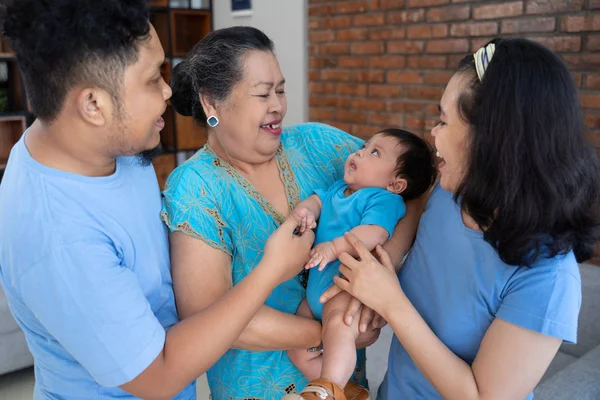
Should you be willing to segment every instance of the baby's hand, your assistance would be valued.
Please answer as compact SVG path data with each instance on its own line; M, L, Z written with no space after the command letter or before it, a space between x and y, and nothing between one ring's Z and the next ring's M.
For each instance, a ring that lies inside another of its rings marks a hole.
M322 271L327 264L337 259L336 250L332 241L320 243L311 250L309 261L304 268L309 269L319 265L318 271Z
M314 213L308 209L303 207L298 207L292 212L296 215L297 219L301 221L296 229L295 233L301 236L307 229L314 229L316 226L316 222Z

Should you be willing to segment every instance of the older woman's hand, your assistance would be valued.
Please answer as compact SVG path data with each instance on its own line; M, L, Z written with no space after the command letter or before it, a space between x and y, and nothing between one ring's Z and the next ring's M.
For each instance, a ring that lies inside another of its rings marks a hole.
M342 254L339 259L342 263L339 270L343 277L335 277L334 281L337 286L349 293L370 308L385 318L388 307L398 304L394 299L404 296L397 277L396 272L386 251L380 246L376 246L376 259L355 235L348 233L344 237L354 248L359 256L360 261L346 253Z

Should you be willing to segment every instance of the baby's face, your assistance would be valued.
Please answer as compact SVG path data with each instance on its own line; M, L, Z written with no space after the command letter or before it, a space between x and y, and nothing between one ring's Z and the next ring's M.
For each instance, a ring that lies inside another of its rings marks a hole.
M393 183L396 177L396 163L398 158L403 150L396 138L377 134L368 140L360 150L350 155L346 161L344 175L344 180L352 190L356 191L363 188L372 187L377 187L390 190Z

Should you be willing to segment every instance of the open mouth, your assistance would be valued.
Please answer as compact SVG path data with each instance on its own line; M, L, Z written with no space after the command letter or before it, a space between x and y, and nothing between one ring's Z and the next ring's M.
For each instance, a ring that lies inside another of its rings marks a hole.
M355 162L352 160L350 160L348 166L351 171L356 171L357 167Z
M277 121L271 121L273 122L267 124L261 125L261 129L265 130L275 135L280 135L282 132L282 125L281 120Z
M438 162L437 167L438 165L438 169L444 167L446 163L444 159L441 155L439 151L436 152L436 157L438 158Z
M155 123L155 126L161 130L165 127L165 122L162 116L160 117L159 117Z

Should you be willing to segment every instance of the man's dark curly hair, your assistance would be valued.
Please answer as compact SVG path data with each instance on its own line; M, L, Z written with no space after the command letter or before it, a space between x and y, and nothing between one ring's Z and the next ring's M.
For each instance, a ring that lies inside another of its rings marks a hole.
M62 110L67 93L78 85L87 85L107 90L118 105L125 68L138 60L139 43L149 37L148 9L145 0L13 0L3 2L0 12L1 33L13 47L22 72L26 89L33 113L44 122L52 122Z

